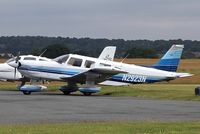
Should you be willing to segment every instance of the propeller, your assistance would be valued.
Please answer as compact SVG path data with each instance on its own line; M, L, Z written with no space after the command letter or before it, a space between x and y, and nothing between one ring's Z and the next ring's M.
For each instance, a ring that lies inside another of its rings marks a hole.
M20 60L20 53L19 51L15 60L15 64L16 63Z
M18 63L18 67L15 67L14 70L14 79L16 79L16 73L17 69L20 65L20 61L19 63L20 57L20 52L18 52L17 57L15 59L15 63Z

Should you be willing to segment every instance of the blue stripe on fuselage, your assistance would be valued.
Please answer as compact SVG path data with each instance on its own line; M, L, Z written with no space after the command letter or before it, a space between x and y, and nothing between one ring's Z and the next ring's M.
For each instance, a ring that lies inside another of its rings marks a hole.
M53 73L57 74L72 75L78 74L81 72L79 71L72 70L62 69L54 69L50 68L38 67L33 67L27 66L29 67L20 67L19 70L23 70L34 71L40 72Z
M122 82L135 84L140 83L150 83L159 82L165 80L169 80L165 77L161 77L149 76L138 75L130 74L118 74L113 76L112 76L110 80L113 81L115 81Z
M128 83L134 83L132 84L141 83L150 83L157 82L167 79L163 77L154 77L138 75L130 74L116 74L118 75L113 75L110 80L115 81L123 82ZM58 74L69 75L75 75L81 73L81 71L73 70L57 69L56 67L56 69L40 67L33 67L27 66L29 67L21 67L18 69L22 70L33 71L42 72Z

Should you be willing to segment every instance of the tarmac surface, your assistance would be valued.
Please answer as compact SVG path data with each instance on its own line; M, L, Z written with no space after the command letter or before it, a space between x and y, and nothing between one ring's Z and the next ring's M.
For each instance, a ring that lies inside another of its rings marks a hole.
M118 97L96 96L88 96L90 97L76 95L66 96L59 92L55 93L50 92L38 93L34 93L31 95L27 96L18 91L0 91L0 124L33 123L52 123L80 121L110 121L127 120L131 121L138 120L165 120L171 121L192 120L200 120L200 102L196 101L182 101L154 100L140 99L132 97Z

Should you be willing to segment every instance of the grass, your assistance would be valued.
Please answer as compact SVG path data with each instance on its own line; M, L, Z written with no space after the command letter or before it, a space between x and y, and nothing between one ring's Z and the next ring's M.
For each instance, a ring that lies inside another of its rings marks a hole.
M200 133L200 121L172 121L174 122L166 121L111 121L109 122L73 122L69 123L47 124L34 124L4 125L0 125L0 134L40 134L61 133L65 134L69 133L78 134L76 133L91 134L99 134L103 133L114 134L131 134L135 133L142 134L196 134ZM187 72L195 74L195 76L189 78L179 79L166 83L165 82L157 84L146 84L126 86L119 87L107 86L102 86L102 92L95 95L100 96L127 96L143 98L171 100L200 100L200 96L194 96L194 88L198 85L200 78L200 60L182 60L180 66L178 70L180 72ZM156 59L126 59L125 62L133 64L152 64L156 62ZM20 83L17 82L13 83L4 82L0 82L0 90L16 90L16 85ZM58 87L66 84L61 82L53 82L47 85L50 91L57 92Z
M118 87L113 87L107 86L103 87L103 88L102 92L98 93L101 95L118 96L127 96L143 98L157 99L172 100L200 100L200 96L195 96L194 93L194 88L198 85L190 84L144 84L142 85L137 85Z
M121 121L117 121L115 122L79 122L71 123L49 124L40 124L18 125L1 125L0 128L0 133L5 134L52 134L50 133L59 134L80 134L78 133L87 134L139 134L198 134L200 131L200 122L191 121L177 122L173 122L151 121L135 121L129 122Z
M159 84L144 84L125 86L116 86L118 87L112 86L100 86L102 87L102 91L99 93L98 93L94 95L101 96L122 96L135 97L151 99L171 100L183 100L200 101L200 96L198 96L194 95L194 90L196 86L199 86L196 84L173 84L161 83ZM0 90L17 90L16 87L18 83L14 83L0 82ZM58 91L58 87L62 85L64 85L67 83L59 82L53 82L48 85L46 85L48 88L49 89L45 91L58 92L60 93L63 94L59 91ZM81 94L78 92L76 92L72 94Z

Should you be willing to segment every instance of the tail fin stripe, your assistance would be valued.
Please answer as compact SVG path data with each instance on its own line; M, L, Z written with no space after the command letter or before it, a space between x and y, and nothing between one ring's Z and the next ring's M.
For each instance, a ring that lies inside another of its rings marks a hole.
M163 65L168 66L177 65L179 63L180 59L163 59L159 61L160 62L154 65L156 65L165 66Z
M173 45L167 52L157 63L150 67L152 67L158 69L167 71L171 71L176 72L176 71L178 67L179 63L182 53L184 46L185 45Z

